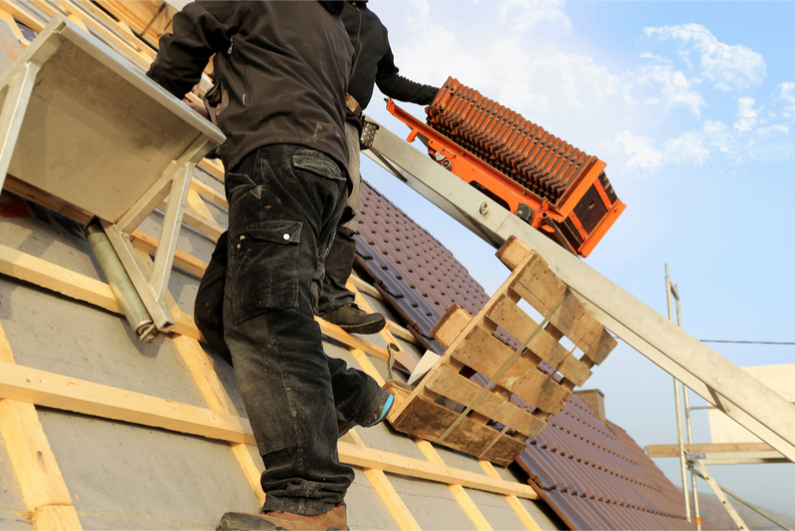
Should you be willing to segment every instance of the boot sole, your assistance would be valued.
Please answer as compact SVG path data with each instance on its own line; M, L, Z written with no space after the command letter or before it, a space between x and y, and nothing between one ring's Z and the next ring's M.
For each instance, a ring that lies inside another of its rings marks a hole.
M240 513L230 513L224 514L216 528L216 531L288 531L291 529L281 526L252 514ZM324 531L349 531L347 525L344 530L337 526L326 527Z
M378 333L386 327L386 320L379 320L374 322L356 325L337 325L345 331L349 333L354 333L364 335L370 335Z

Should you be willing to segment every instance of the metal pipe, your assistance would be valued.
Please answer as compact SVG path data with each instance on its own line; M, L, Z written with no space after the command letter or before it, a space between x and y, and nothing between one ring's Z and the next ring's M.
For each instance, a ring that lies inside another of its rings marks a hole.
M95 220L85 228L86 237L93 252L99 264L131 327L142 342L149 343L154 340L158 332L139 295L100 224Z
M749 502L740 497L736 494L730 491L724 487L718 484L718 486L722 491L741 503L745 505L749 508L762 516L771 522L780 527L786 531L792 531L787 527ZM693 470L693 473L706 480L702 474L698 470Z
M680 459L680 464L682 484L682 489L684 501L686 518L688 522L692 522L691 518L688 487L687 482L687 466L684 445L684 441L682 424L681 405L679 386L679 381L673 377L677 428ZM673 311L671 297L672 292L668 264L665 264L665 272L666 296L669 320L673 323Z
M683 384L685 417L686 423L685 425L688 445L693 445L691 419L691 410L689 402L689 388ZM693 494L693 500L694 518L697 531L701 531L701 524L700 509L698 497L697 480L691 468L691 486ZM674 284L674 294L676 302L677 325L681 328L683 328L682 324L679 289L678 284Z
M701 531L701 523L700 510L696 477L691 470L691 486L693 493L693 504L695 520L697 531ZM690 413L691 409L689 403L689 389L687 386L683 386L684 390L684 403L685 407L686 429L688 446L693 444L691 422L691 417Z

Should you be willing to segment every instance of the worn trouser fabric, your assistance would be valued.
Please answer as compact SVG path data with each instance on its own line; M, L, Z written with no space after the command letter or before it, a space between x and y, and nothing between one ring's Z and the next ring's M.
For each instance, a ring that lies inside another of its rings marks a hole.
M314 515L330 510L342 500L354 476L351 469L339 463L337 451L338 422L354 422L379 395L378 384L361 371L348 369L344 361L330 358L324 353L320 329L313 317L313 283L320 283L323 267L319 254L320 248L333 232L343 210L347 180L337 164L320 152L292 145L277 145L260 148L225 177L229 210L229 236L220 238L197 294L196 322L212 346L231 357L253 432L266 468L260 481L267 496L263 509Z
M323 281L323 290L317 308L317 314L321 317L342 306L354 302L356 295L347 289L346 285L352 269L355 256L356 244L354 237L357 230L360 216L360 193L361 185L360 162L360 145L358 129L347 122L345 126L349 155L349 170L353 186L351 193L347 199L346 208L348 215L344 218L353 217L337 227L337 234L325 261L325 277Z

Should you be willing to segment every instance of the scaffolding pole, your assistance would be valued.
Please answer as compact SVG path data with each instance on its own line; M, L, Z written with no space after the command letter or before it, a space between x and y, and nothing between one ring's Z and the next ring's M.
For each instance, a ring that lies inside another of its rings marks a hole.
M691 522L691 517L687 479L687 466L684 448L684 442L682 422L681 403L679 384L679 380L673 377L676 414L680 463L683 495L685 508L686 521ZM669 273L668 264L665 264L665 272L666 296L669 320L673 323L673 311L671 297L673 292Z
M697 480L696 476L691 468L690 480L691 478L691 487L693 494L693 508L694 520L696 525L697 531L701 531L701 522L699 501L698 497ZM687 440L688 446L693 444L691 420L691 410L689 400L689 388L683 384L685 417L685 423ZM676 303L677 325L683 329L681 316L680 295L677 283L673 287L673 293Z

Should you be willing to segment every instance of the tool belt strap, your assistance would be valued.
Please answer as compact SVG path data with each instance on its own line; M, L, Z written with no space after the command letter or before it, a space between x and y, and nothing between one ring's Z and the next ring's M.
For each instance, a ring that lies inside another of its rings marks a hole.
M362 114L363 110L362 108L355 98L349 94L346 94L346 100L345 100L347 108L355 115L357 119L361 119Z

